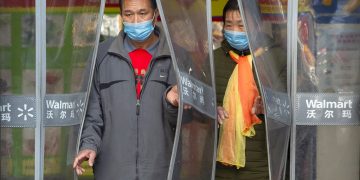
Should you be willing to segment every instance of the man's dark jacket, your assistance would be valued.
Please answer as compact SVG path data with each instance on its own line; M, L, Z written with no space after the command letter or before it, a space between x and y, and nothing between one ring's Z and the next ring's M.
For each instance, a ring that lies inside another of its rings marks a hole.
M159 44L151 62L144 80L141 95L139 103L136 95L134 70L131 64L131 61L124 47L124 35L123 31L115 38L100 44L94 72L93 80L87 112L81 137L80 150L87 149L95 150L97 155L95 160L94 171L95 179L102 180L157 180L166 179L173 145L174 130L176 123L176 118L165 118L168 117L176 117L177 109L166 102L164 95L166 90L172 85L176 83L176 78L172 66L170 52L163 32L157 27L154 32L159 36Z

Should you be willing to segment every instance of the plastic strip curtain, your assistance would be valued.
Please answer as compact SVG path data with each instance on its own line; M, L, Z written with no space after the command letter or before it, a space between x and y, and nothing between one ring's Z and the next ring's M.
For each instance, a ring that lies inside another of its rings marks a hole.
M180 90L181 98L175 141L168 179L212 179L214 175L214 163L217 125L216 118L215 98L212 59L212 44L210 36L211 28L208 24L210 21L210 1L200 0L189 1L169 0L158 0L158 5L164 29L171 49L174 66L178 74L178 85ZM191 109L183 109L184 106L191 106Z
M286 164L288 157L288 152L291 123L291 103L289 98L288 83L289 79L288 74L289 59L287 49L288 42L287 33L288 29L287 24L287 3L282 0L273 0L269 1L263 0L238 0L242 17L244 21L248 38L249 38L250 47L254 60L258 78L261 86L262 94L266 109L265 117L268 148L268 152L270 179L277 180L284 179L286 171Z
M273 162L278 161L273 154L274 150L284 146L277 144L273 144L271 132L272 126L270 122L274 119L282 117L280 111L285 112L279 106L277 110L274 104L283 105L281 96L274 97L275 102L268 98L269 90L266 88L278 89L278 82L292 82L280 87L291 93L291 109L289 114L292 120L291 156L289 161L291 166L289 179L359 179L360 154L359 127L359 98L360 80L359 73L360 63L359 44L360 2L356 0L323 1L319 0L301 1L273 1L261 0L255 1L241 0L243 12L245 17L251 48L254 55L259 77L262 84L266 102L268 138L271 167L271 177L277 179L275 168L278 164ZM287 71L279 74L287 74L287 79L273 78L279 75L277 66L272 65L284 61L287 52ZM269 55L262 59L258 57L258 52L265 54L271 53L273 57ZM275 95L282 91L274 91ZM267 74L263 77L262 72ZM276 80L275 84L271 79Z

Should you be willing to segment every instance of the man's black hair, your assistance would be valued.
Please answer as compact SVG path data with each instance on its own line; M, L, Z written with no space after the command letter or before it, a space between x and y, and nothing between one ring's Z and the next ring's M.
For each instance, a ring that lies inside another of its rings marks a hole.
M151 1L151 5L154 10L157 9L157 5L156 0L149 0ZM120 11L121 9L122 11L123 1L124 0L119 0Z
M239 11L239 7L238 2L237 0L229 0L226 4L224 8L223 9L223 22L225 25L226 12L231 11Z

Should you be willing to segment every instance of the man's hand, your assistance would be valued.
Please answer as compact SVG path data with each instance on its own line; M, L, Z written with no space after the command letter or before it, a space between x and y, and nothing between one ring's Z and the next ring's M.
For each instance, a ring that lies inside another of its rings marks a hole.
M75 158L73 163L73 167L78 175L82 175L85 171L85 169L81 167L82 162L86 160L88 160L88 165L92 167L94 163L94 161L96 157L96 152L92 150L86 149L81 151L80 151L76 157Z
M178 107L179 103L179 97L177 85L173 86L167 93L166 96L166 100L171 104L176 107Z
M167 92L166 96L166 100L171 104L176 107L180 106L179 105L179 99L178 88L176 84L175 86L174 86ZM184 109L191 109L191 106L186 104L184 104Z
M228 118L229 118L229 116L225 109L223 107L219 106L217 108L217 115L218 113L217 119L219 124L223 124L224 120Z
M264 108L262 100L260 96L259 96L255 98L252 110L252 114L264 114Z

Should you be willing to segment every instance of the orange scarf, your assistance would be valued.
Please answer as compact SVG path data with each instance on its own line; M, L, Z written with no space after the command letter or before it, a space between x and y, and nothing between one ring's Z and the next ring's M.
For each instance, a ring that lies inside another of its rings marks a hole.
M261 120L251 112L256 98L259 94L253 75L252 68L252 59L251 55L246 56L240 56L230 50L230 56L237 64L229 80L226 90L223 103L224 109L228 112L229 116L224 122L220 128L217 158L217 161L227 165L234 165L238 168L245 166L245 147L246 137L251 137L255 135L255 131L253 127L256 124L260 124Z

